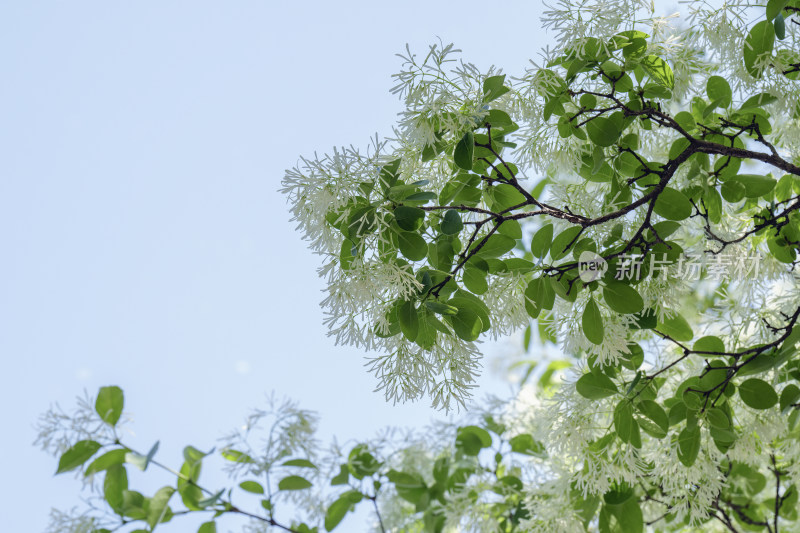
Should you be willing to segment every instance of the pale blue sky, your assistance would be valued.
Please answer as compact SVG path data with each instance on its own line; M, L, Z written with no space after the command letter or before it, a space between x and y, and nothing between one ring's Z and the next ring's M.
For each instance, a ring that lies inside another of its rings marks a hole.
M52 478L56 462L32 447L34 420L54 401L70 406L75 395L109 383L123 386L135 420L136 443L143 448L161 438L163 461L177 464L183 444L209 447L273 390L321 413L323 435L365 439L384 425L419 425L438 415L425 404L390 406L373 390L376 381L363 369L363 352L333 346L322 325L320 281L315 270L319 263L296 233L278 188L284 171L303 156L344 144L366 145L372 133L387 134L401 104L388 92L406 42L422 54L438 37L463 49L465 58L483 68L495 63L511 74L519 74L547 41L539 23L540 2L305 2L290 5L264 1L212 2L208 1L68 2L30 0L0 4L0 251L0 329L3 481L4 531L42 532L50 505L68 507L76 503L78 483L68 477ZM480 393L505 391L498 380L484 379Z

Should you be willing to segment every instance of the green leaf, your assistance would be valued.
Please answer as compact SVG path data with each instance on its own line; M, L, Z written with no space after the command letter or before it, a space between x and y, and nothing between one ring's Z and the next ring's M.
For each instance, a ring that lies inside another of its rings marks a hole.
M602 344L604 336L604 331L603 320L598 307L593 298L590 298L582 316L582 325L583 331L588 340L594 344L598 345Z
M657 330L675 340L682 342L690 341L694 335L692 329L684 317L677 313L674 317L665 320L657 325Z
M536 441L530 434L519 434L509 439L509 443L513 452L534 456L538 456L540 457L544 455L545 451L544 445L540 442Z
M641 424L643 429L656 438L662 438L666 436L669 428L669 421L668 416L664 410L657 402L650 400L642 400L636 406L639 411L650 421L655 425L655 427L645 424Z
M603 374L588 373L581 376L576 383L576 389L579 394L584 397L591 400L598 400L615 394L619 391L612 380Z
M489 315L489 310L485 303L476 296L468 292L458 289L455 294L447 303L450 305L456 306L460 310L463 308L469 309L476 313L480 319L483 325L481 332L485 332L489 330L491 326Z
M446 211L440 226L442 234L451 235L458 234L463 228L463 223L460 214L455 209Z
M458 428L456 439L456 446L464 451L468 455L477 456L481 449L490 447L493 443L490 435L485 429L472 425Z
M730 106L732 101L732 91L730 86L726 79L720 76L713 75L707 80L706 90L710 101L718 103L719 107L726 108Z
M465 133L461 140L456 144L453 155L455 164L459 167L466 170L472 170L474 149L474 137L472 131Z
M530 249L533 256L539 258L544 258L549 251L552 242L554 226L548 223L539 229L533 237L531 243Z
M730 180L723 183L720 189L720 193L725 200L730 203L735 203L740 201L745 197L746 191L744 184L735 180Z
M633 410L630 401L624 399L618 403L614 411L613 419L615 430L622 441L628 443L632 440L635 431L638 433L638 426L633 416Z
M781 394L780 399L780 407L782 412L784 412L791 406L796 403L800 400L800 388L793 384L790 384L785 387Z
M312 483L304 478L300 476L295 475L291 475L286 477L279 481L277 489L287 491L302 490L311 487Z
M454 306L440 302L436 301L426 301L425 303L426 307L435 313L445 315L456 315L459 309Z
M658 196L655 203L654 208L655 213L669 220L681 221L687 218L692 214L693 206L689 199L681 192L667 186Z
M457 315L451 315L446 317L452 326L454 331L459 338L466 341L476 341L483 329L483 324L481 318L473 309L465 307L459 307Z
M159 489L153 497L149 499L149 505L147 508L147 516L146 521L150 527L150 531L154 530L156 525L157 524L163 521L169 512L168 503L175 491L174 487L166 486Z
M756 68L756 64L758 57L766 54L771 54L774 46L775 33L773 24L767 20L763 20L754 25L746 37L743 50L743 55L745 66L748 71L752 76L757 78L761 76L761 68Z
M326 511L324 522L325 529L329 532L336 528L346 515L353 507L357 501L354 502L351 494L352 490L342 494L342 495L330 505Z
M613 146L619 137L621 132L616 123L612 120L602 116L598 116L588 121L585 126L590 139L595 144L604 147Z
M416 231L422 226L425 216L425 211L417 207L411 207L402 205L397 207L394 211L395 220L400 228L407 231Z
M774 29L776 37L780 40L785 40L785 21L783 16L784 15L780 14L774 18Z
M415 307L413 302L406 301L401 304L398 310L398 318L403 335L411 342L415 341L419 331L419 319L417 310Z
M255 481L247 480L240 483L239 486L241 489L251 493L258 494L264 494L264 489L262 485Z
M82 440L75 443L74 445L61 455L56 473L57 474L73 470L81 466L101 448L100 444L92 440Z
M250 463L254 463L254 460L248 455L240 451L235 450L227 448L220 451L223 458L229 461L233 462L246 464Z
M108 468L104 477L104 498L112 509L119 512L123 504L123 492L128 489L128 482L126 469L119 463Z
M483 85L483 95L484 93L483 101L488 102L492 101L509 91L510 89L504 86L505 75L498 75L485 78Z
M101 419L112 426L116 424L120 417L124 406L124 398L122 390L116 386L107 386L100 388L95 404L95 409Z
M678 459L687 467L691 467L696 460L699 452L701 440L701 434L699 426L685 427L678 436Z
M658 83L671 90L674 88L674 74L667 62L655 55L649 55L641 60L640 64L651 77Z
M310 461L306 459L299 458L297 459L293 459L285 461L280 465L284 466L288 466L310 468L317 469L316 465Z
M742 105L740 109L756 108L761 107L768 105L777 101L777 97L776 97L769 93L760 93L749 98Z
M767 4L766 10L766 14L767 20L771 21L780 14L784 7L788 4L788 0L769 0Z
M492 193L493 203L492 207L494 212L505 212L511 209L527 202L526 197L518 190L514 186L507 184L502 184L492 187Z
M478 245L474 245L473 249L477 249L477 254L483 257L499 257L512 250L516 245L516 240L501 234L495 233L486 238L485 242L479 241L477 244L483 243L478 250Z
M201 524L197 532L198 533L217 533L217 529L215 521L209 521Z
M487 273L475 267L471 267L468 263L463 270L462 277L464 285L467 289L476 294L484 294L488 289L488 284L486 279Z
M739 396L746 405L752 408L761 410L768 409L778 403L778 396L773 387L763 380L756 378L750 378L740 384L738 388Z
M706 417L710 424L714 427L720 429L728 429L730 426L730 421L728 417L722 409L718 408L711 408L706 411Z
M555 292L550 278L546 276L532 279L528 284L525 291L525 304L526 310L531 318L538 318L542 310L547 309L552 309L555 298Z
M725 347L723 342L719 337L713 336L703 336L694 343L693 350L697 352L702 352L725 353ZM697 354L704 357L713 357L713 354Z
M619 281L614 280L606 283L603 289L603 295L606 302L609 307L616 312L624 314L637 313L643 309L643 299L635 289L628 285Z
M83 476L87 476L106 470L112 466L117 464L121 464L125 462L125 457L128 450L123 448L110 451L102 455L93 461L86 469Z
M553 239L550 249L550 253L551 257L554 261L558 261L568 255L571 246L574 246L574 242L581 231L582 228L578 226L573 226L563 231Z
M777 181L769 176L748 174L739 174L726 183L733 181L740 183L744 186L745 196L748 198L755 198L763 196L769 193L775 188Z
M412 261L418 261L423 259L426 257L428 250L427 244L423 237L417 233L402 231L398 235L398 246L402 255Z

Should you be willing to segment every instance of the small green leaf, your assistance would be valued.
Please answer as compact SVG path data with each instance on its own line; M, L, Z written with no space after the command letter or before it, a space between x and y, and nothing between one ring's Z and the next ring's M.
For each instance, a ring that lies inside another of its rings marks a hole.
M769 0L767 4L766 10L766 14L767 20L771 21L780 14L783 9L788 3L789 0Z
M654 55L649 55L641 60L640 64L651 77L658 83L671 90L674 88L674 74L668 63L659 57Z
M412 261L418 261L423 259L427 256L428 248L427 243L423 237L417 233L402 231L398 235L398 246L402 255Z
M488 290L487 273L477 268L467 265L464 269L462 275L464 286L470 291L476 294L483 294Z
M598 345L602 344L604 336L604 329L603 320L598 307L593 298L590 298L582 316L582 325L583 331L588 340L594 344Z
M701 434L699 426L695 426L691 427L687 427L682 430L678 436L678 459L687 467L691 467L696 460L699 452L701 440Z
M458 428L456 440L456 446L463 450L468 455L477 456L481 449L490 447L493 443L490 435L485 429L472 425Z
M460 214L455 209L446 211L440 226L442 234L451 235L458 234L463 228L463 223Z
M121 464L125 462L125 457L128 450L123 448L110 451L102 455L93 461L86 469L83 476L87 476L106 470L112 466L117 464Z
M469 308L464 307L460 307L457 314L446 317L451 324L456 335L463 340L468 341L472 341L477 340L483 328L482 320L475 311Z
M674 317L665 320L657 325L657 329L662 333L667 335L673 339L682 342L690 341L694 335L692 329L684 317L677 313Z
M168 503L175 491L174 487L166 486L159 489L153 497L149 499L147 510L147 516L146 521L150 527L150 531L154 531L156 524L157 524L163 521L169 511L168 507Z
M628 443L632 440L634 433L638 431L638 426L633 416L633 410L630 401L624 399L618 403L614 411L613 419L614 423L614 427L617 434L622 441Z
M513 208L517 208L527 202L526 197L513 186L508 184L502 184L494 186L491 190L493 201L492 210L499 213L506 212Z
M56 473L57 474L73 470L81 466L101 448L100 444L92 440L82 440L75 443L74 445L61 455Z
M604 147L613 146L619 137L621 132L614 121L608 118L602 116L598 116L588 121L585 126L590 139L595 144Z
M255 481L247 480L240 483L239 486L241 489L251 493L258 494L264 494L264 489L262 485Z
M436 301L426 301L425 303L426 307L435 313L445 315L456 315L459 309L454 306Z
M669 220L679 221L688 218L692 213L693 206L690 200L681 192L667 186L658 196L655 203L654 208L655 213Z
M311 487L312 483L304 478L300 476L295 475L291 475L286 477L279 481L277 489L287 491L302 490Z
M123 492L128 490L128 482L126 469L120 463L109 467L106 472L103 486L104 496L110 507L117 512L121 509L124 500L123 496Z
M761 410L768 409L778 403L778 396L773 387L763 380L756 378L750 378L740 384L738 388L739 396L746 405L752 408Z
M346 515L352 508L354 504L350 496L349 491L341 496L330 505L326 511L324 522L325 529L329 532L336 528Z
M784 40L786 35L785 30L785 21L783 16L784 15L780 14L774 18L774 26L775 36L780 40Z
M474 143L474 137L472 131L465 133L461 140L456 144L453 155L455 164L459 167L465 170L472 170L473 163Z
M120 418L124 404L124 398L122 390L116 386L107 386L100 388L95 404L95 409L101 419L113 427Z
M636 290L629 285L618 281L614 280L606 283L603 289L603 295L606 302L611 309L619 313L626 314L636 313L642 310L644 305L642 298Z
M485 242L479 240L478 244L483 243L479 249L477 245L473 246L477 251L476 253L484 258L491 257L499 257L512 250L516 245L516 240L501 234L495 233L486 238Z
M546 224L538 230L531 240L531 252L534 257L540 258L544 258L549 251L552 241L554 228L552 224Z
M543 444L537 441L529 434L519 434L509 439L509 443L513 452L520 453L528 455L541 457L546 452Z
M777 181L769 176L749 174L739 174L726 183L733 181L740 183L744 186L745 194L746 198L757 198L765 195L769 193L775 188Z
M197 532L198 533L217 533L217 529L215 521L209 521L201 524Z
M707 82L706 89L710 101L718 103L719 107L726 108L730 106L732 101L732 91L730 86L726 79L720 76L715 75L710 77Z
M425 217L425 211L417 207L413 207L402 205L397 207L394 211L395 220L400 228L407 231L416 231L421 227Z
M713 352L710 354L697 354L704 357L712 357L716 354L725 353L725 347L723 342L719 337L713 336L703 336L694 343L693 350L697 352Z
M794 404L798 403L800 399L800 388L793 384L790 384L785 387L781 394L780 399L780 407L782 412L785 412L788 408Z
M550 253L551 257L555 262L567 256L571 247L574 246L576 239L582 228L579 226L573 226L561 232L554 238L550 247Z
M741 182L734 180L728 180L721 185L720 192L723 198L730 203L735 203L740 201L746 196L746 188Z
M299 458L297 459L293 459L285 461L280 465L285 466L302 467L307 468L311 468L315 469L318 467L313 463L306 459Z
M711 408L706 411L706 417L710 424L714 427L720 429L728 429L730 426L730 421L728 417L722 409L716 408Z
M619 391L612 380L603 374L588 373L581 376L576 383L576 389L579 394L584 397L591 400L598 400L615 394Z
M416 339L419 331L419 319L417 310L415 307L413 302L404 301L398 309L398 318L401 330L406 338L407 339L412 342Z
M483 85L484 102L490 102L501 96L510 90L510 89L504 86L505 75L489 76L484 80Z
M749 73L753 76L757 78L761 76L761 68L756 68L756 63L759 57L766 54L771 54L774 46L775 33L773 24L767 20L762 20L754 25L746 37L743 50L743 55L745 66Z
M643 429L656 438L662 438L666 436L669 428L669 421L668 416L664 410L657 402L650 400L642 400L637 404L637 408L655 427L644 423L640 423Z

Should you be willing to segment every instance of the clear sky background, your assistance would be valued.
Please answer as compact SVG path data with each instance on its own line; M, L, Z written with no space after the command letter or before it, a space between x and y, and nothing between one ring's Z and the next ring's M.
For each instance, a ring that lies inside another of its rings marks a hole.
M177 465L185 443L208 449L272 391L321 413L323 437L366 438L385 425L420 426L441 415L424 403L392 406L374 391L375 379L363 369L365 353L334 345L322 325L319 262L295 233L284 198L277 192L285 169L295 165L299 156L328 151L336 145L366 146L372 134L388 134L401 104L389 91L406 42L421 55L438 39L462 49L464 58L484 69L494 63L512 75L520 73L548 40L539 23L541 2L336 2L204 1L74 2L29 0L0 4L0 337L0 386L3 531L38 533L45 528L49 508L77 505L79 483L67 475L54 478L55 460L32 447L35 419L55 401L70 407L76 395L112 383L122 387L135 422L133 442L144 449L160 438L162 461ZM508 387L487 371L478 393L508 394Z

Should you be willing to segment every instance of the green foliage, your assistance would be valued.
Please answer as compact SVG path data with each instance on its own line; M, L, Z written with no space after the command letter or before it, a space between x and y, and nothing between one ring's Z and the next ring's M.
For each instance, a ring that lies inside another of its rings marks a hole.
M478 342L523 327L526 353L538 340L561 348L563 359L540 361L538 353L514 364L537 399L528 405L525 393L506 409L495 408L450 430L444 441L398 451L360 442L326 463L289 447L266 458L228 446L218 452L234 471L247 475L228 491L204 489L199 480L206 454L188 446L173 482L148 496L129 487L128 466L164 468L155 459L158 443L144 454L126 447L115 433L125 404L119 387L101 388L94 409L107 438L79 439L60 455L57 473L75 470L103 478L103 497L117 524L151 530L184 514L214 513L200 531L212 532L226 515L245 515L288 532L333 531L362 504L379 514L384 505L403 518L393 531L441 532L488 524L500 531L602 531L784 530L797 526L800 375L796 261L800 243L800 168L796 155L800 62L797 40L798 0L771 0L765 5L708 10L695 1L697 30L667 37L662 22L650 21L654 36L632 28L625 12L608 2L569 6L558 20L580 32L563 37L544 68L535 67L518 80L469 68L447 72L449 49L432 48L422 64L412 55L396 89L408 106L395 140L368 158L352 154L287 174L285 184L296 218L327 262L322 270L331 280L330 321L338 339L382 351L370 364L389 400L407 400L429 394L435 407L465 406L479 362ZM713 277L727 256L763 255L764 269L750 279ZM317 516L291 522L278 520L277 507L294 494L295 502L316 497ZM707 278L687 279L691 254L702 256ZM243 510L237 498L242 492L261 499L258 513ZM275 431L288 439L292 433L277 424Z

